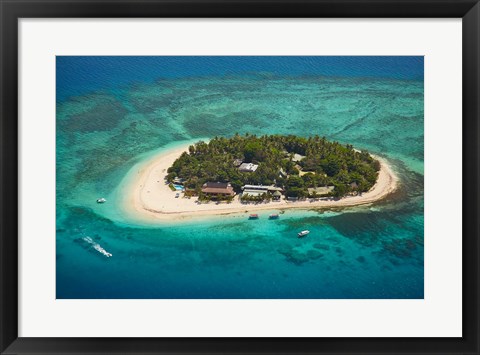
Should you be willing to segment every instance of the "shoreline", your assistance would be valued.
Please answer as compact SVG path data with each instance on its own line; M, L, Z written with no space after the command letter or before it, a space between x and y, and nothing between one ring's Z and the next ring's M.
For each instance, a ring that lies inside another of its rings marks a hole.
M319 199L314 201L310 199L302 201L285 201L251 204L244 204L239 201L238 194L230 204L213 202L205 203L199 203L196 197L188 198L183 197L175 198L175 194L165 182L166 171L183 152L188 151L188 145L164 150L144 161L134 166L128 174L130 178L122 180L120 207L125 214L133 219L145 222L173 222L192 219L254 212L259 211L280 211L290 209L302 209L307 210L357 206L368 204L381 200L396 189L398 180L387 161L374 155L371 156L380 161L381 166L377 180L371 190L359 196L349 196L336 200Z

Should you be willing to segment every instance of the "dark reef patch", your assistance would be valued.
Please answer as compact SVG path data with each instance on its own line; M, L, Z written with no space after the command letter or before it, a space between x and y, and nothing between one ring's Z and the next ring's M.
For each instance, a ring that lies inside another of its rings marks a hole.
M378 242L382 235L382 231L386 231L386 222L382 219L381 214L373 212L358 212L356 213L350 213L340 214L329 218L328 221L334 228L344 236L355 241L356 242L366 246L370 246Z
M411 257L414 250L417 249L418 245L415 240L404 238L399 239L395 239L390 241L382 241L382 252L388 255L392 255L398 258L402 259Z
M67 120L59 120L58 123L61 129L70 132L82 132L107 131L116 127L120 121L122 121L127 113L127 111L121 103L111 96L99 94L92 94L81 99L89 102L84 106L88 108L84 112L71 115Z
M366 261L365 257L364 256L360 256L356 258L357 261L361 263L365 263Z
M324 254L316 250L311 249L306 252L299 251L294 248L282 248L277 251L285 257L285 260L296 265L301 265L308 262L321 258L325 255Z

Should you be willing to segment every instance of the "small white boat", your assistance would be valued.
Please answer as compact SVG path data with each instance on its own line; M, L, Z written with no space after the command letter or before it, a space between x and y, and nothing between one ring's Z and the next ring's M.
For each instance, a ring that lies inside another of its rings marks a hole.
M105 203L106 201L106 199L104 198L100 198L95 201L98 203Z
M298 235L299 238L303 237L309 234L310 232L309 230L306 230L299 232Z

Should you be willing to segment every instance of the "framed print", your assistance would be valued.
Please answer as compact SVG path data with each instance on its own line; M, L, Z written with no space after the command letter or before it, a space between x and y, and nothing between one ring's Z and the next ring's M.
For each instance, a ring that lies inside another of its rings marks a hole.
M41 353L374 353L478 353L478 55L479 4L475 1L381 2L225 2L3 1L2 8L2 117L1 352L6 354Z

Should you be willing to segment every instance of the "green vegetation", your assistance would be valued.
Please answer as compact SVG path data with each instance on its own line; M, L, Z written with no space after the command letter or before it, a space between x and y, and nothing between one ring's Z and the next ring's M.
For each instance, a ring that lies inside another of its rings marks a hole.
M268 194L264 193L259 195L253 196L251 196L247 194L241 196L241 201L244 202L258 202L271 201L272 197L270 194Z
M173 183L170 182L169 185L168 185L171 190L175 192L176 190L173 184Z
M168 170L167 180L171 182L177 177L183 178L185 187L199 193L204 182L229 182L237 193L242 192L241 187L246 184L261 185L273 185L283 188L287 197L318 197L316 192L309 195L308 188L331 186L336 187L329 195L339 197L352 193L360 193L368 191L375 184L381 164L366 151L358 152L350 145L343 145L337 142L331 142L317 136L308 138L295 136L267 135L258 137L254 135L241 136L237 134L231 138L216 137L207 143L200 141L189 147L189 151L182 154ZM255 172L241 172L233 162L237 159L249 163L259 164Z

